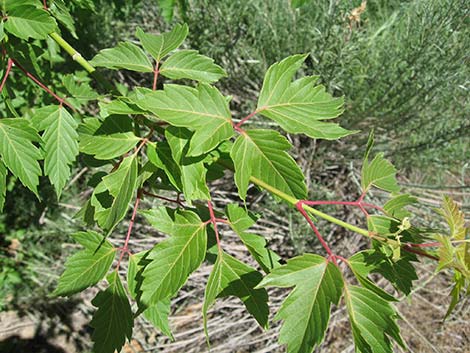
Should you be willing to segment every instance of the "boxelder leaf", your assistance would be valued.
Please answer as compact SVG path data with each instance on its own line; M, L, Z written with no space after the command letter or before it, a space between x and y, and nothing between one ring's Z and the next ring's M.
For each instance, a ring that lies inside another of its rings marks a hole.
M148 251L144 251L136 254L130 255L127 276L127 280L129 292L132 298L138 301L139 306L141 305L140 301L142 278L143 280L142 273L145 267L149 262L147 258ZM171 310L171 301L169 298L158 302L150 306L143 308L143 316L149 321L158 329L167 336L173 340L174 339L171 331L168 318Z
M65 270L59 278L58 286L52 294L56 296L70 296L98 283L106 274L109 270L115 257L116 250L110 242L104 239L102 235L92 231L80 232L71 236L85 248L76 253L68 259L65 265Z
M362 251L355 254L348 259L348 263L351 270L362 286L374 292L384 299L388 301L397 301L396 298L386 292L375 284L369 277L370 274L373 273L376 268L377 263L374 257L370 251Z
M209 190L206 184L206 175L207 171L203 162L205 156L193 157L188 157L188 153L190 146L191 133L185 128L174 127L170 126L165 130L165 136L170 147L173 158L179 168L182 188L186 201L191 204L192 200L209 200L210 198Z
M39 131L44 130L41 146L44 151L44 172L49 178L55 189L58 199L64 187L71 174L70 167L75 160L79 152L78 137L77 129L78 123L70 113L65 108L58 106L50 106L38 110L34 115L32 121Z
M365 192L373 186L384 190L390 192L398 192L400 189L396 179L396 169L389 161L384 158L383 153L378 153L374 158L370 164L368 160L364 160L362 168L362 176L361 180L362 190Z
M144 33L138 26L136 33L137 37L146 51L151 54L154 59L159 62L164 57L172 51L178 48L183 42L186 38L188 33L188 27L185 23L184 25L178 24L169 32L163 33L159 35L155 35Z
M155 144L156 145L148 144L147 147L147 155L151 163L157 167L163 170L169 181L178 191L182 191L183 187L181 179L181 167L175 161L172 156L170 147L166 141L162 141Z
M411 216L410 212L405 209L405 207L414 204L418 203L418 199L408 194L403 194L401 195L397 195L393 197L387 201L383 208L387 215L400 219Z
M343 98L334 98L327 92L323 86L314 86L319 77L314 76L302 78L292 82L293 76L306 59L307 55L293 55L271 66L266 73L258 103L257 112L277 122L288 133L303 133L312 138L320 138L332 140L354 133L341 127L337 124L321 121L334 118L342 114Z
M254 288L259 284L262 279L262 275L250 266L242 262L222 251L220 251L208 281L206 288L203 309L204 326L207 337L207 312L209 308L215 301L216 297L235 296L241 299L250 313L263 328L267 328L269 311L268 303L268 294L264 288Z
M42 173L38 161L42 158L41 151L31 142L40 142L41 140L36 131L30 124L29 120L20 118L11 118L7 119L0 119L0 156L4 164L23 184L38 196L37 189L39 182L39 177Z
M81 152L92 155L97 159L102 160L107 160L119 157L123 155L133 148L141 140L132 131L132 120L124 116L112 116L107 117L102 123L99 119L93 118L86 119L79 129L79 147Z
M343 281L342 276L337 266L320 256L312 254L306 254L288 260L286 264L275 269L262 280L258 287L296 287L285 300L274 320L284 320L279 337L279 342L287 345L287 353L311 353L323 340L330 316L330 310L331 304L338 304L343 290Z
M90 62L93 66L104 67L117 70L123 69L140 72L153 72L154 69L150 60L141 48L129 42L121 42L115 47L101 50Z
M356 352L385 353L393 353L392 339L403 348L407 349L400 335L399 328L396 321L399 317L399 315L390 303L374 292L368 289L346 284L344 292L345 300L349 315L350 322L353 333L354 342L356 347Z
M184 284L191 273L199 267L205 257L207 243L206 226L194 212L188 211L182 211L175 214L175 221L171 236L166 240L156 245L151 251L148 257L151 261L145 268L143 272L142 292L141 301L146 306L150 306L160 301L173 297Z
M274 268L280 266L279 260L282 259L275 252L267 248L267 244L266 239L258 235L246 232L244 231L254 224L255 220L253 220L245 209L233 204L229 204L227 207L226 213L232 228L238 235L247 248L250 253L265 272L269 273Z
M46 39L48 34L56 30L57 25L55 20L43 9L39 9L33 6L26 5L24 6L15 7L9 10L7 14L8 19L4 25L4 29L8 32L24 40L28 40L28 38L41 39Z
M110 174L102 178L102 180L95 189L91 198L91 204L95 209L94 217L102 229L104 229L109 234L119 222L123 219L127 212L131 200L136 190L138 166L136 155L134 154L123 159L118 169Z
M75 104L79 106L87 104L90 100L94 100L99 97L98 93L92 89L89 83L77 75L70 74L62 76L62 80L64 86L72 97L68 100L72 99Z
M49 5L49 10L52 14L61 24L65 26L65 27L75 39L79 39L76 33L75 22L71 15L69 10L63 0L55 0Z
M92 304L98 308L93 317L90 326L94 328L92 339L94 343L93 352L100 353L114 353L116 350L120 352L125 343L126 339L131 340L134 322L131 308L117 271L113 271L107 277L110 286L104 291L100 291L92 301Z
M241 198L245 200L250 177L255 177L291 196L301 199L306 198L306 186L304 182L304 177L300 169L292 158L286 151L291 147L290 142L276 131L270 130L249 130L237 138L230 154L233 160L235 169L235 181Z
M206 83L212 83L217 81L221 78L227 76L226 72L218 65L214 64L214 60L208 57L201 55L196 50L181 50L170 56L163 64L159 70L162 75L171 79L188 79Z
M163 91L142 91L143 95L139 98L137 97L135 103L142 108L153 113L159 118L174 126L187 128L194 132L190 142L190 147L188 152L188 156L197 156L210 151L223 141L228 139L233 136L233 130L230 111L227 100L215 87L200 83L196 88L170 84L165 86Z
M4 206L6 193L7 185L6 186L7 180L7 176L8 172L6 167L0 158L0 213L3 212L3 208Z

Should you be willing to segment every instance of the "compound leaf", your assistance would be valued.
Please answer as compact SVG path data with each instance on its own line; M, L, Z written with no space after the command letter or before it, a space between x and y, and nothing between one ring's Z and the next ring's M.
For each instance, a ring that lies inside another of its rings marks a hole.
M188 34L188 27L185 23L184 25L178 24L169 32L163 33L159 35L154 35L145 33L141 28L137 28L136 35L139 40L146 51L158 62L164 57L172 51L178 48L184 41Z
M400 318L398 314L391 304L376 293L366 288L350 285L345 285L344 295L356 348L356 352L367 353L393 353L392 339L405 349L406 347L400 335L399 328L396 321Z
M312 254L306 254L288 260L286 264L275 269L262 280L258 287L295 287L282 304L274 320L284 320L279 337L279 342L287 345L287 353L310 353L322 342L329 321L331 304L338 304L342 294L343 284L342 276L337 266L320 256Z
M40 109L33 117L33 122L39 131L44 130L41 147L44 151L44 172L49 178L55 189L58 198L60 198L62 190L71 174L70 167L75 160L79 152L77 127L78 123L68 112L65 108L58 106L53 106Z
M52 294L56 296L70 296L98 283L106 274L109 270L115 257L116 250L110 242L104 239L102 235L92 231L80 232L73 235L74 240L81 244L84 248L70 257L65 264L65 270L59 278L58 286Z
M248 310L263 328L267 328L268 322L269 308L267 303L268 299L268 294L264 288L254 288L262 281L262 275L250 266L242 262L222 251L220 251L208 281L206 288L203 309L204 327L207 336L207 312L209 308L215 301L217 297L234 296L240 298Z
M146 54L141 48L129 42L121 42L115 47L101 50L90 62L93 66L104 67L117 70L122 69L140 72L153 72L153 66Z
M189 145L188 156L197 156L210 151L223 141L229 139L233 134L232 122L228 102L222 94L214 87L201 83L195 88L185 86L169 84L164 86L164 90L158 91L148 91L141 97L136 99L136 104L140 107L153 113L159 118L174 126L187 128L194 132Z
M94 343L93 352L100 353L114 353L117 349L118 353L125 344L126 338L130 340L132 336L132 332L134 323L132 311L126 294L121 282L117 271L113 271L107 277L110 286L104 291L100 291L92 301L93 305L98 308L93 317L90 326L94 328L92 339Z
M42 159L41 151L31 142L40 142L41 140L36 131L30 124L29 120L20 118L10 118L6 119L0 119L0 157L7 168L28 188L37 195L37 187L39 183L39 176L42 175L38 160Z
M295 162L286 151L291 147L286 138L281 135L276 131L270 130L249 130L242 134L238 137L233 146L230 154L233 160L235 169L235 182L237 186L240 197L245 200L250 177L254 177L271 186L287 194L296 198L302 199L306 198L306 187L303 174Z
M306 55L293 55L271 66L266 73L258 103L257 112L277 122L288 133L302 133L312 138L319 138L333 140L354 133L341 127L337 124L324 122L322 120L332 119L342 114L343 98L333 98L322 85L314 86L319 77L313 76L307 76L292 82L293 77L307 57Z
M160 73L165 76L171 79L189 79L206 83L212 83L217 81L221 78L227 76L226 72L218 65L214 64L214 60L208 57L201 55L196 50L182 50L175 53L168 58L160 68Z
M45 11L43 9L39 9L33 6L26 5L24 6L15 7L8 11L7 20L4 25L5 30L19 38L26 40L29 38L39 39L43 39L47 38L48 34L56 30L57 25L55 20Z
M152 261L145 268L143 272L142 291L141 301L146 306L150 306L160 301L173 297L186 281L190 274L199 267L205 257L207 243L206 226L194 212L188 211L174 212L174 224L171 228L171 233L169 238L159 243L152 249L147 258Z

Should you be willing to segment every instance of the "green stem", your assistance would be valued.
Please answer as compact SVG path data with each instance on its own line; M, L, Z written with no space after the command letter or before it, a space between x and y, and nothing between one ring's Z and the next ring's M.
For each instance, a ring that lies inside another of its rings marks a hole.
M96 70L94 66L90 64L87 60L83 58L81 54L76 50L56 32L53 32L48 35L74 59L73 60L75 61L84 68L87 72L91 74Z

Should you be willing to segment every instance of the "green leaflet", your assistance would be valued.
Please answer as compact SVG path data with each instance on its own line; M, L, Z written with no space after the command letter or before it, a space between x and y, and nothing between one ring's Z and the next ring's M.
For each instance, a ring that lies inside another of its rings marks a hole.
M362 170L362 174L361 183L363 192L365 192L373 186L384 190L390 192L398 192L400 189L396 179L396 169L389 161L385 159L383 153L380 153L375 156L373 160L369 163L368 159L364 159Z
M123 97L107 102L100 101L98 104L100 108L100 115L104 118L114 114L118 115L139 114L144 114L145 111L130 103L129 103L125 97Z
M267 328L268 324L269 307L267 303L268 299L268 294L264 288L254 288L262 281L262 275L253 268L222 251L220 251L209 278L206 286L203 310L204 327L207 337L207 312L209 308L215 301L217 297L235 296L241 299L250 313L257 321L261 327Z
M200 266L205 257L207 242L206 226L195 213L188 211L182 211L174 214L174 225L168 239L156 245L151 251L148 257L151 261L145 268L143 272L142 291L141 301L145 306L149 306L165 299L173 297L183 285L186 281L189 275Z
M185 23L184 25L178 24L169 32L163 33L159 35L146 34L138 27L136 32L136 36L140 41L145 50L158 62L164 57L172 51L178 48L184 41L188 34L188 27Z
M333 140L356 132L344 129L337 124L323 122L322 120L332 119L342 114L343 98L334 98L326 92L324 86L313 86L319 78L314 76L304 77L293 82L292 79L294 75L306 59L307 55L293 55L271 66L266 73L258 101L257 112L277 122L288 133L302 133L312 138L319 138Z
M70 74L63 76L62 81L65 87L72 97L67 99L77 106L78 106L87 104L90 100L94 100L100 98L97 92L91 88L86 77L80 77L77 73L77 75Z
M116 349L119 352L125 343L126 339L130 340L132 336L132 331L134 323L132 311L126 294L121 282L117 271L113 271L107 277L110 286L104 291L100 291L92 301L93 305L98 308L93 317L90 326L94 328L92 339L94 343L93 352L98 353L114 353Z
M70 296L98 283L106 274L109 270L115 257L116 250L110 242L104 239L102 235L92 231L80 232L71 236L85 248L79 251L70 257L65 264L65 270L60 277L57 287L53 293L56 296Z
M70 167L75 160L79 152L77 127L78 123L68 112L65 108L58 106L49 106L37 110L32 119L32 121L38 131L43 131L41 147L44 151L44 169L45 175L49 177L59 199L62 191L71 174Z
M290 142L276 131L270 130L249 130L245 133L240 135L235 142L230 154L233 160L235 169L235 181L241 198L245 200L250 177L253 176L291 196L301 199L306 199L306 186L304 182L304 177L300 169L292 158L286 151L291 147Z
M4 29L8 32L24 40L28 40L28 38L41 39L45 39L48 34L56 30L57 26L56 22L47 12L42 9L39 9L33 6L26 5L24 6L15 7L8 10L8 19L4 25Z
M170 147L166 141L162 141L155 144L156 145L148 144L147 147L147 155L151 163L162 170L163 170L169 181L178 191L183 191L183 187L181 179L181 166L176 163L172 156ZM187 193L191 194L191 192L187 189Z
M274 320L284 320L279 337L279 342L287 345L287 353L310 353L323 341L325 332L329 321L331 304L338 304L344 287L342 276L337 266L320 256L312 254L306 254L288 260L286 264L275 269L262 280L258 287L296 287L285 300Z
M449 227L450 234L446 235L442 234L437 234L433 237L442 245L439 248L439 264L436 271L440 271L445 268L453 268L460 272L465 278L470 279L470 259L469 230L470 228L466 227L464 213L459 208L458 204L448 197L444 197L441 209L437 210L440 215L443 216Z
M399 328L396 322L399 317L399 315L390 303L374 292L368 289L346 284L344 292L344 296L349 315L356 351L362 353L393 353L392 339L406 350L406 347L400 335Z
M234 204L227 205L226 214L230 222L230 225L234 231L238 234L240 238L245 245L252 256L266 273L269 273L274 268L280 266L279 261L282 258L273 251L267 248L267 244L266 239L258 235L244 232L255 223L246 210Z
M7 176L8 172L6 167L0 158L0 213L3 212L3 208L4 206L6 193L7 185L6 186L7 180Z
M369 278L369 274L375 272L376 267L378 259L374 256L372 252L366 250L355 254L348 259L348 264L353 273L362 286L374 292L378 295L384 299L388 301L396 301L396 298L389 294L379 287Z
M410 212L405 209L405 207L414 204L418 203L418 199L408 194L403 194L401 195L397 195L393 197L385 204L383 208L387 215L394 218L403 219L410 216Z
M194 157L188 158L187 154L190 147L191 132L183 128L173 127L168 127L165 132L166 137L174 160L179 169L182 189L186 201L190 203L194 200L209 200L210 198L209 190L206 184L206 169L203 163L203 156L199 157Z
M13 118L9 119L0 119L0 156L4 164L15 176L19 178L22 183L39 197L37 191L37 187L39 183L39 177L42 173L38 162L42 157L39 149L34 146L32 142L40 142L41 140L35 129L31 127L29 120L20 118Z
M197 156L210 151L223 141L228 139L233 136L233 130L230 112L227 99L214 87L201 83L195 88L171 84L165 85L163 91L143 91L143 97L137 97L135 103L140 107L153 113L160 119L165 121L174 126L187 128L194 132L189 145L188 156Z
M79 147L81 152L92 155L97 159L104 160L108 160L122 156L135 146L141 139L134 134L132 130L132 119L122 116L111 115L102 122L98 119L92 118L85 119L83 124L79 127Z
M127 212L129 204L136 190L137 184L137 180L138 164L136 155L134 154L123 159L118 169L110 174L102 178L102 180L96 187L91 198L91 205L95 208L94 213L94 218L97 222L99 226L109 234L119 222L123 219Z
M142 272L148 262L146 258L148 251L144 251L137 254L130 255L127 276L127 280L129 292L132 298L138 301L140 307L140 293L141 295L140 287L143 279ZM168 316L169 316L171 308L171 301L169 298L158 302L155 304L143 309L143 316L149 321L166 336L174 340L169 324Z
M205 83L212 83L217 81L221 78L227 76L226 72L218 65L214 64L214 60L208 57L201 55L196 50L181 50L170 56L163 64L159 70L162 75L171 79L189 79Z
M141 48L129 42L121 42L115 47L101 50L89 63L95 66L104 67L115 70L122 69L140 72L153 72L153 66L146 54Z

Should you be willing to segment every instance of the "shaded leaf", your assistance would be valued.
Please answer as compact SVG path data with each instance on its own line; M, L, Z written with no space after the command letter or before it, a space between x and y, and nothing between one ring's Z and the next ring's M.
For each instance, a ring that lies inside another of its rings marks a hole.
M91 198L91 205L95 208L94 219L98 222L99 226L109 234L120 221L125 217L131 200L136 190L137 184L137 179L138 165L136 155L134 154L123 159L118 169L110 174L102 178L102 180L95 189Z
M80 126L79 133L79 147L81 152L92 155L97 159L103 160L107 160L119 157L123 155L133 148L141 139L132 132L132 120L127 117L121 116L108 116L103 122L94 118L85 119L84 123Z
M0 158L0 213L3 212L3 208L4 206L6 193L7 185L6 186L7 180L7 176L8 172L6 167Z
M331 304L338 304L343 290L343 281L342 276L337 266L320 256L312 254L306 254L288 260L286 264L275 269L262 280L258 287L296 287L284 301L274 320L284 320L279 337L279 342L287 345L287 353L311 353L323 340L329 321Z
M272 130L249 130L237 138L230 154L233 160L235 169L235 182L237 186L240 197L245 200L250 177L255 177L269 185L291 196L301 199L306 199L306 186L304 182L304 177L300 169L292 158L286 151L291 147L290 143L281 135L277 132Z
M70 257L65 264L65 270L60 277L58 283L57 287L52 294L58 296L70 296L98 283L106 274L109 270L115 257L116 250L110 242L104 239L102 235L92 231L75 233L72 237L85 248Z
M132 331L134 323L132 311L124 289L121 282L117 271L113 271L107 277L110 286L104 291L100 291L92 301L92 304L98 309L93 316L90 326L94 328L92 339L94 343L93 352L100 353L113 353L121 350L125 343L126 339L130 340L132 336Z
M274 268L280 266L279 262L280 256L273 251L267 248L267 244L266 239L261 236L254 234L245 232L245 230L252 226L255 222L243 208L233 204L227 205L226 213L232 228L238 235L247 248L250 253L265 272L269 273Z
M210 276L207 283L203 308L204 327L207 336L207 312L209 308L215 301L217 297L235 296L241 299L250 313L263 328L267 328L269 311L268 303L268 294L264 288L254 288L262 281L262 275L250 266L236 259L223 251L220 251Z

